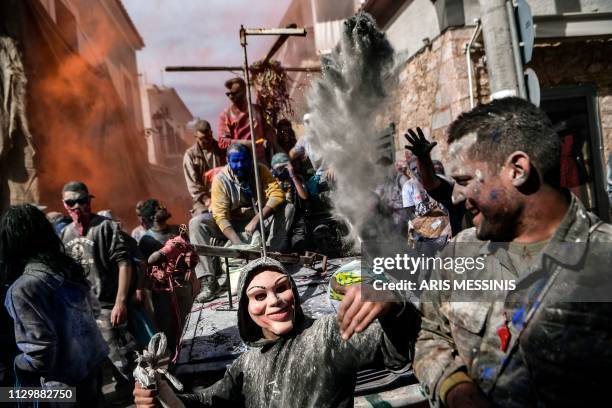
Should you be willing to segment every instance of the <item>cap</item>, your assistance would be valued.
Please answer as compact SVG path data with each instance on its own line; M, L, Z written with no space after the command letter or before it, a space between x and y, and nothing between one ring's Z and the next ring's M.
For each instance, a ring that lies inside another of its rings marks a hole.
M83 182L77 181L70 181L63 186L62 192L71 192L75 193L73 199L89 198L93 198L94 196L90 194L87 187Z

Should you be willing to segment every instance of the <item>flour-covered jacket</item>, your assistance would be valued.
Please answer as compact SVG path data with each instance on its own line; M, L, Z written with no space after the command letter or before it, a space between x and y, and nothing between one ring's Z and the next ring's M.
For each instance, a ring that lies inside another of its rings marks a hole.
M98 329L93 313L89 288L81 283L73 282L54 272L45 263L31 262L26 265L24 273L10 286L5 299L5 307L14 321L15 339L21 353L15 357L15 364L18 369L41 376L43 383L56 382L74 386L97 370L109 351Z
M448 244L439 256L487 257L487 267L478 273L477 278L483 280L516 280L516 288L481 302L467 301L451 291L431 291L423 295L421 305L423 313L422 328L416 345L415 372L424 389L436 404L443 403L445 394L457 383L472 380L485 393L495 406L511 407L550 406L596 406L607 394L604 390L609 387L612 370L612 292L612 226L601 222L596 216L588 212L576 197L572 196L568 211L554 235L528 270L515 270L504 246L477 240L474 229L464 230ZM431 279L444 279L454 272L435 270ZM505 333L511 334L505 348L502 342ZM527 320L533 308L532 319ZM548 290L543 289L551 282Z
M411 348L417 332L419 317L414 309L406 308L400 316L390 315L382 317L365 331L355 335L347 342L341 338L335 315L313 320L303 315L296 286L291 277L277 261L260 259L249 264L241 274L241 292L238 315L238 324L241 337L251 348L236 359L226 372L224 378L202 392L179 396L187 406L202 407L318 407L353 407L353 395L358 369L382 357L386 366L395 369L401 369L410 363ZM261 329L252 322L247 309L248 301L245 284L251 275L263 269L279 271L288 275L294 292L296 316L294 330L275 341L262 339Z

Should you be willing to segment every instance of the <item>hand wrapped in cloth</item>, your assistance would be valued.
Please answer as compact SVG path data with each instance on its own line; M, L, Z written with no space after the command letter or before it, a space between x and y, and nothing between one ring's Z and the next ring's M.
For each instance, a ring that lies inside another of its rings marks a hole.
M167 341L166 336L162 333L157 333L151 339L149 343L148 348L144 350L142 354L138 353L137 365L133 373L136 380L133 394L136 406L140 408L151 408L155 407L155 400L158 400L164 408L179 408L185 406L179 399L163 377L170 381L177 390L182 391L183 385L171 374L167 370L169 359L166 352L167 346Z

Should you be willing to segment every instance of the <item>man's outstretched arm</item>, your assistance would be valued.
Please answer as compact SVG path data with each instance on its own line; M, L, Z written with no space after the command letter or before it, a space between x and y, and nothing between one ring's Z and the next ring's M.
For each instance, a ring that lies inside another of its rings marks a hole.
M437 142L430 142L426 140L421 128L417 127L416 132L410 128L404 136L410 144L405 146L405 148L413 153L417 159L417 165L421 178L421 183L425 189L429 192L439 187L441 181L436 175L433 163L430 154L431 150L437 145Z

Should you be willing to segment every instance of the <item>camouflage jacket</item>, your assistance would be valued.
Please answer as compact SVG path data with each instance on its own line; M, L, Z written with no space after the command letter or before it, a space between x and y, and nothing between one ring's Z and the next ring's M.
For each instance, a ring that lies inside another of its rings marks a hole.
M486 267L479 272L478 279L515 279L516 289L496 292L485 299L461 297L454 291L430 291L423 294L421 301L423 317L421 331L416 343L415 371L425 391L436 405L443 405L445 393L462 378L474 381L495 406L515 407L532 406L587 406L602 399L612 371L612 270L612 226L601 222L596 216L586 211L576 197L572 196L570 207L558 229L527 271L515 271L503 244L478 241L474 229L464 230L442 251L441 256L473 256L486 255ZM431 279L447 279L453 271L433 270ZM500 329L508 331L510 339L505 350Z

